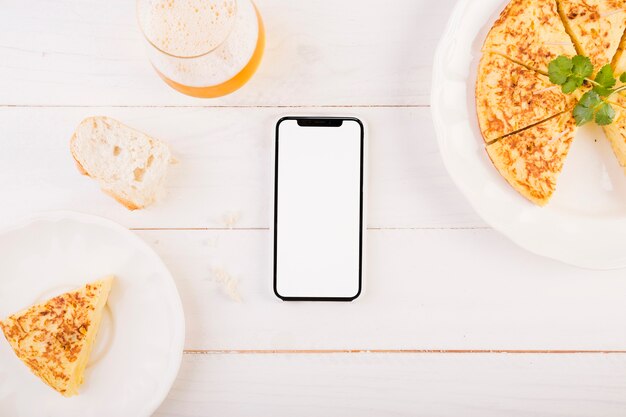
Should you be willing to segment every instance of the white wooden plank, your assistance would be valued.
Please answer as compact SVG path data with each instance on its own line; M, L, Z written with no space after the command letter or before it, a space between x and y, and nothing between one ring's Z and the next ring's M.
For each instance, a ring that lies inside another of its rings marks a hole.
M40 105L44 104L101 105L249 105L428 104L432 55L454 2L450 0L434 2L396 0L382 4L377 2L317 0L301 1L257 0L267 28L267 50L260 69L248 86L228 97L208 101L186 97L172 90L159 80L147 60L140 31L136 24L135 1L121 0L103 2L95 0L4 0L0 17L0 104Z
M442 350L622 350L626 344L624 305L626 282L623 271L594 272L571 267L527 253L491 230L373 230L368 233L367 270L364 293L353 303L285 303L274 297L271 286L271 238L267 230L237 230L233 231L143 231L139 233L163 258L175 277L184 305L187 322L186 349L215 350L303 350L348 349L364 350L397 349ZM218 282L230 277L237 281L241 302L231 299Z
M0 223L32 211L59 209L72 209L107 216L129 227L191 228L232 226L246 228L268 228L270 221L273 169L271 165L275 124L279 117L288 114L352 114L362 119L369 127L369 178L368 225L372 227L472 227L484 225L452 183L440 160L428 108L339 108L335 109L267 108L259 109L241 108L6 108L0 111L0 193L2 200ZM168 197L160 204L144 211L130 212L97 189L96 183L78 174L68 149L69 138L82 117L106 114L169 142L180 163L172 168Z
M185 355L180 375L168 398L155 415L163 417L185 417L215 415L225 417L248 416L337 416L488 417L548 417L623 416L626 412L626 355L581 354L576 355L394 354L268 355Z

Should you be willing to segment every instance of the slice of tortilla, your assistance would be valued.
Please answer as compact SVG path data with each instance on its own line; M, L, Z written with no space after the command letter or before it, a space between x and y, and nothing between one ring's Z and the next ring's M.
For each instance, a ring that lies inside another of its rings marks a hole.
M578 53L589 57L594 67L596 72L604 65L611 63L619 48L626 26L626 0L557 0L559 11L567 30L571 36Z
M16 355L29 367L31 371L47 384L64 396L68 397L78 394L78 389L83 381L83 376L98 330L113 279L112 276L86 285L74 291L63 294L19 312L0 322L0 327Z
M609 100L616 114L613 123L603 127L603 129L618 161L626 175L626 97L619 95L612 95Z
M497 54L485 53L480 62L476 86L476 104L480 128L485 141L490 142L504 136L523 129L552 117L574 106L576 96L563 94L560 87L551 83L547 77L514 62Z
M626 32L625 32L620 42L620 45L614 57L613 56L612 64L617 81L616 87L620 87L624 85L619 79L622 74L626 72ZM622 92L621 94L626 97L626 93Z
M576 51L558 12L556 0L512 0L502 12L490 31L483 46L483 51L496 53L506 56L515 61L545 74L551 61L560 55L571 56L576 55Z
M626 30L625 33L622 37L622 40L620 41L620 45L612 61L612 65L617 78L623 73L626 72L626 54L623 52L626 51Z
M564 113L521 132L503 138L487 147L487 151L496 168L515 190L532 202L540 206L547 204L555 190L558 177L563 168L564 161L568 153L576 131L576 125L570 111Z

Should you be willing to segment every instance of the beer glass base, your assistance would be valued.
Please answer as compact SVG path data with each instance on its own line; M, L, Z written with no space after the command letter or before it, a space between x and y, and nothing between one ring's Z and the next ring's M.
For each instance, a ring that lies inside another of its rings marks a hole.
M184 94L199 98L217 98L231 93L237 90L247 83L254 74L261 62L265 46L265 30L261 16L255 5L255 7L258 23L258 37L256 46L252 56L244 68L232 78L222 83L216 85L201 87L189 86L182 84L170 79L160 72L157 68L153 66L160 77L172 88Z

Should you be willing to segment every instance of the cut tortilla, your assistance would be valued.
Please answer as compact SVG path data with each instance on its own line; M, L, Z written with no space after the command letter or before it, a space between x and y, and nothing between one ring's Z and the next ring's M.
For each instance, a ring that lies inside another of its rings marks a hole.
M618 51L626 26L626 0L557 0L559 11L568 32L571 36L578 53L589 57L596 72L604 65L612 63L614 57Z
M620 165L626 175L626 97L615 95L610 98L612 106L615 111L615 117L613 123L603 127L603 129L610 143L614 153Z
M83 381L83 376L97 333L112 283L113 277L107 278L88 284L77 290L60 295L15 314L0 322L0 327L16 355L29 367L32 372L47 384L64 396L68 397L78 394L78 389Z
M615 76L617 80L616 88L620 87L624 85L619 79L622 74L626 72L626 53L624 53L626 50L626 30L620 42L620 45L612 61L612 64L614 71ZM626 92L621 92L620 94L626 98Z
M537 71L547 74L548 64L554 59L561 55L572 56L576 55L576 51L559 15L556 0L512 0L502 12L487 36L483 48L483 52L497 53Z
M480 62L476 86L476 102L479 124L484 140L490 142L497 139L541 122L567 110L575 105L576 96L563 94L560 87L551 83L547 77L514 62L497 54L485 53Z
M613 58L612 63L613 69L618 79L622 73L626 72L626 55L624 52L626 49L626 30L622 38L618 50Z
M515 190L532 202L540 206L547 204L555 190L558 177L563 168L564 161L568 153L576 131L576 125L570 111L564 113L518 133L503 138L487 147L487 151L493 163L500 173Z

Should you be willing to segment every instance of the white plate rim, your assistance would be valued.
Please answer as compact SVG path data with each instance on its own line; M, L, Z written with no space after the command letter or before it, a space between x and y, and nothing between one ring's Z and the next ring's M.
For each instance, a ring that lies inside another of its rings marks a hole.
M68 210L57 210L55 211L44 211L21 217L10 224L0 225L0 235L26 228L38 222L47 221L53 222L67 220L100 226L118 232L131 241L149 257L153 259L155 265L163 275L168 277L167 283L171 288L172 300L176 308L176 316L172 318L176 333L172 338L177 354L171 358L169 366L169 373L161 378L164 383L160 392L149 402L144 406L145 413L137 417L148 417L154 414L166 398L178 375L184 354L185 328L185 322L183 306L173 276L162 260L150 246L132 231L112 220L99 216Z
M540 212L541 208L535 207L518 211L516 216L493 212L485 200L485 190L479 190L465 172L457 166L451 145L450 128L443 116L444 101L443 88L447 81L444 72L446 65L446 56L455 46L455 37L465 13L472 4L476 7L492 7L493 0L488 4L473 0L458 0L452 12L434 55L431 91L431 112L440 153L445 167L453 181L473 208L490 227L504 235L519 246L532 253L568 264L588 269L599 270L620 269L626 267L626 250L620 252L616 247L626 247L626 217L614 217L608 220L596 219L585 220L575 216L547 214ZM544 231L532 230L532 221L545 215L543 222ZM525 221L523 225L519 220L522 215ZM507 3L499 0L503 6Z

